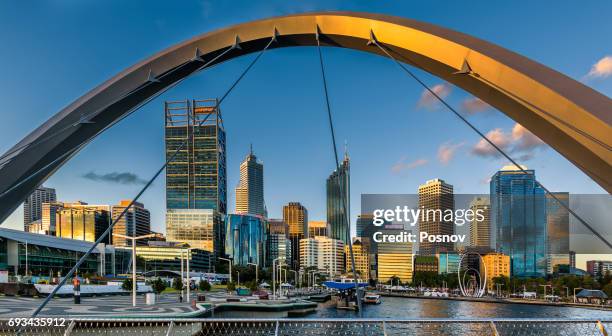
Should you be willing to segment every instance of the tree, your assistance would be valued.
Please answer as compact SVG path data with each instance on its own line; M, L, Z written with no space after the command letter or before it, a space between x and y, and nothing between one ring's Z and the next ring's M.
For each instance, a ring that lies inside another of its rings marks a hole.
M121 288L122 289L126 291L131 291L132 289L133 283L131 278L125 278L123 282Z
M256 280L252 280L247 282L246 281L245 286L248 288L252 291L256 291L258 288L258 284L254 281Z
M227 284L227 290L230 291L234 291L236 289L236 285L235 282L232 281Z
M209 291L211 290L211 286L209 282L206 280L200 280L199 285L199 290L202 291Z
M390 277L388 281L387 280L387 284L394 285L399 285L400 283L400 278L398 276L394 275L395 276Z
M166 289L166 284L161 278L157 278L151 282L151 285L154 292L158 294L162 292Z
M173 288L177 290L182 290L183 288L183 282L181 278L179 277L180 278L175 278L173 284Z

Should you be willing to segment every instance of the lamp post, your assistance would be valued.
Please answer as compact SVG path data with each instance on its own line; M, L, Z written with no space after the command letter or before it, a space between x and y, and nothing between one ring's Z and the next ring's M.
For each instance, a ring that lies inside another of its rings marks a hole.
M582 290L584 288L577 287L573 289L573 302L576 303L576 289L578 289Z
M132 304L135 308L136 304L136 286L137 288L136 281L136 241L142 239L153 237L156 235L154 234L150 234L139 236L134 237L113 233L113 236L131 240L132 242L132 299Z
M247 263L247 265L251 265L255 266L256 274L256 285L258 285L258 264L254 263Z
M561 287L566 289L566 299L569 298L569 288L570 287L566 286Z
M276 298L276 265L277 261L283 260L286 258L282 257L277 258L273 259L273 296L275 300Z
M298 272L294 270L289 270L289 271L294 273L295 275L295 282L296 286L298 283L298 279L297 281L298 276Z
M232 282L232 259L225 258L219 257L220 260L224 260L229 262L229 280L231 284Z

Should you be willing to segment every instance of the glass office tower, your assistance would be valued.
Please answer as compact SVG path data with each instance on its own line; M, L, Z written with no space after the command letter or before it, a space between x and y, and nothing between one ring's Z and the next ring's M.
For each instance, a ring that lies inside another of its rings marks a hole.
M267 235L265 228L263 217L254 215L232 214L228 214L226 221L226 230L225 235L226 239L225 246L225 254L233 259L234 265L241 265L245 266L249 263L255 263L261 267L265 267L265 251Z
M326 185L327 197L327 222L330 228L329 237L335 239L342 240L344 244L348 244L350 235L348 225L347 215L350 214L350 161L347 153L345 153L344 159L340 165L339 170L336 170L328 177Z
M534 170L525 169L526 173L519 170L514 166L506 166L492 177L490 184L491 206L491 218L492 224L496 231L496 243L497 251L510 256L511 260L511 270L512 276L527 277L540 277L545 276L547 267L546 216L546 200L544 190L536 183Z
M168 241L187 242L190 246L213 252L216 258L223 253L224 234L223 223L227 208L226 167L226 156L225 152L226 138L217 100L186 100L165 103L165 131L166 159L169 160L178 149L175 157L168 165L166 171L166 203L167 211L166 220Z
M166 175L166 208L171 209L213 209L225 215L227 202L226 173L225 134L221 115L216 100L165 102L165 130L166 158L169 159L177 149L181 148L173 161L168 164Z

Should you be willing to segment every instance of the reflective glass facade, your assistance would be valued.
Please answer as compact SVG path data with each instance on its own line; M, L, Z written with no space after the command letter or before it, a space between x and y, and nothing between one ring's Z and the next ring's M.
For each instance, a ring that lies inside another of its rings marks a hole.
M535 182L535 170L528 170L524 173L514 167L505 167L493 176L490 183L491 207L491 222L496 231L496 247L497 251L510 256L512 276L526 277L537 276L545 276L547 264L546 258L547 254L546 227L546 200L544 190Z
M180 242L187 243L190 247L200 249L214 253L218 251L222 251L222 225L223 221L221 216L217 211L210 209L168 209L166 215L166 227L167 241L172 242Z
M326 185L327 199L327 223L329 223L330 229L329 236L334 239L340 239L344 244L348 244L350 235L348 225L349 223L346 214L350 214L350 162L347 154L341 164L339 170L336 170L328 177Z
M216 100L207 100L203 101L193 100L194 101L165 102L165 113L166 117L165 130L166 158L168 159L175 153L177 149L181 148L173 161L168 164L166 171L166 208L171 209L213 209L225 215L227 201L226 174L225 133Z
M265 253L267 234L263 217L251 215L231 214L227 216L225 236L226 237L225 248L225 254L233 259L233 264L246 266L249 263L254 263L260 266L265 266Z
M95 242L109 226L110 222L109 206L88 205L85 203L64 203L63 207L56 212L56 229L55 234L57 237ZM110 240L108 236L101 242L108 244Z

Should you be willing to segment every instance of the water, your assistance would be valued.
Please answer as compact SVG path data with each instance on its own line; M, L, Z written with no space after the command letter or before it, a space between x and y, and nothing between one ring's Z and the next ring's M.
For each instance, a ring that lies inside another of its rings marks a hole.
M612 319L612 311L606 311L595 309L545 306L524 304L509 304L446 300L407 298L389 297L383 297L383 303L378 305L365 305L361 317L370 318L400 319L419 318L455 318L459 319L476 318L547 318L560 319L564 318L583 319ZM360 317L357 312L337 309L332 301L318 304L317 312L306 316L303 318L347 318ZM287 317L287 312L263 312L225 311L214 315L218 317L229 318L235 317L252 318L280 318Z

